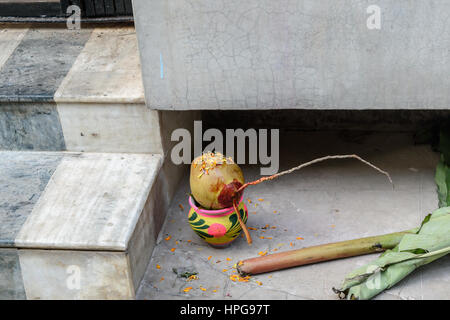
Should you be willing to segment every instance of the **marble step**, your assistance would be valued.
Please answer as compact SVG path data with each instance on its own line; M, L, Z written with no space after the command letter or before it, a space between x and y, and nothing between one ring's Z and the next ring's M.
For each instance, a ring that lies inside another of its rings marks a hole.
M0 299L133 299L152 252L159 227L162 223L168 201L161 171L163 156L148 154L51 152L26 152L0 151Z
M136 33L134 27L85 28L78 30L69 30L62 28L25 28L0 28L0 121L0 149L7 150L65 151L158 153L162 152L158 113L145 107L145 103Z

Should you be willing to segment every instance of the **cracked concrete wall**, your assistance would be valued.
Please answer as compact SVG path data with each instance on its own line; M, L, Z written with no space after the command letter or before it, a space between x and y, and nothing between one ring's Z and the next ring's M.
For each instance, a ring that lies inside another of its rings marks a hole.
M134 0L135 19L140 49L147 105L151 108L164 110L209 109L449 109L450 103L450 2L446 0L417 1L413 0L349 0L345 1L325 0L249 0L245 1L171 0ZM380 28L370 29L376 13L366 11L370 5L377 5L380 10Z

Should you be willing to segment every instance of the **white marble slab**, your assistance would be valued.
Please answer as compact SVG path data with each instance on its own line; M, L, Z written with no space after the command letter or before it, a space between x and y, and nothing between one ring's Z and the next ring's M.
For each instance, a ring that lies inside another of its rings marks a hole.
M30 214L16 238L15 243L16 247L23 248L110 250L125 251L146 202L162 161L162 156L146 154L94 154L69 154L64 157L51 178L44 192Z
M20 263L26 295L28 300L68 300L91 299L134 299L134 289L132 284L130 271L125 253L113 252L60 251L48 250L19 250Z
M145 153L162 153L162 148L158 113L154 110L150 110L143 104L103 103L105 104L80 103L58 103L57 108L59 115L67 150L72 151L99 152L122 152Z
M22 40L29 28L6 28L0 30L0 70L7 60Z
M136 33L133 27L124 27L120 28L99 28L94 30L84 48L74 63L71 69L55 94L54 98L56 102L97 102L106 103L110 102L119 103L145 103Z

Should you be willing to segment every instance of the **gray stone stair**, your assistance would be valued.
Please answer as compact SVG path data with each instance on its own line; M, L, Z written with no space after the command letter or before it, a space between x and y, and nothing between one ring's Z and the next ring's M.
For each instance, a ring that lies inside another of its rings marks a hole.
M0 28L0 164L0 299L133 299L145 270L179 175L166 159L160 127L160 114L147 108L145 104L135 30L131 27L81 29L77 31L55 28Z
M157 196L162 190L162 181L158 176L162 163L162 155L149 154L91 153L2 151L0 155L0 259L0 274L10 281L0 283L0 298L25 297L29 299L76 299L87 298L94 299L133 298L150 256L155 238L155 220L163 216L165 206ZM71 270L75 270L80 286L75 288L65 284L70 280ZM14 257L14 263L10 261Z

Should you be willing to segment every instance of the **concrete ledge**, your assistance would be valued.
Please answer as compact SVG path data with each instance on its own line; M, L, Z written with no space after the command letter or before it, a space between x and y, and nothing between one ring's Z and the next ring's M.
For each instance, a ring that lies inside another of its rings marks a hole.
M448 55L450 40L447 36L450 32L450 22L448 18L450 3L444 0L421 1L411 0L354 0L350 1L314 0L275 1L267 0L233 1L133 0L147 102L150 108L165 110L301 109L348 110L387 109L448 109L450 105L450 62ZM380 9L380 28L369 28L367 23L374 19L374 10L367 10L375 5Z

